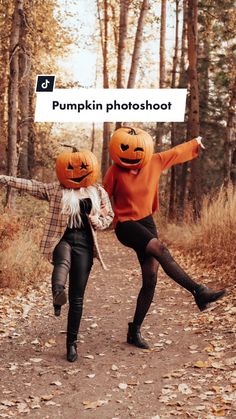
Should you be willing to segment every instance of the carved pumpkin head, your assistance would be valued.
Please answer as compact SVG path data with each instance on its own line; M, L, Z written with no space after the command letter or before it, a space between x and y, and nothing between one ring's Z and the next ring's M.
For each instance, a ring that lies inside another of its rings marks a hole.
M123 127L116 130L112 136L110 142L109 149L112 160L117 164L125 168L130 169L139 169L143 167L150 159L153 153L153 142L151 137L148 133L143 130L137 128Z
M76 189L83 187L87 187L93 185L97 180L99 173L99 168L96 156L92 152L88 150L84 150L78 151L75 147L71 147L74 149L71 151L66 151L62 153L57 157L56 162L56 173L59 181L65 188Z

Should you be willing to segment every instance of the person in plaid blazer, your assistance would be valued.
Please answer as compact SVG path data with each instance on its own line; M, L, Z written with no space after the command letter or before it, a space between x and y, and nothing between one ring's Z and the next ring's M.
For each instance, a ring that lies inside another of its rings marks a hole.
M89 274L95 257L99 260L103 268L107 269L103 261L97 241L96 230L103 230L111 224L113 217L113 212L108 195L101 185L94 184L86 188L68 189L58 182L46 183L34 180L23 179L4 175L0 175L0 184L26 192L39 199L49 201L49 211L40 247L43 254L54 266L52 274L52 286L55 315L60 315L61 305L66 304L65 283L69 273L69 305L67 329L67 361L74 362L77 358L77 338L82 314L84 294Z

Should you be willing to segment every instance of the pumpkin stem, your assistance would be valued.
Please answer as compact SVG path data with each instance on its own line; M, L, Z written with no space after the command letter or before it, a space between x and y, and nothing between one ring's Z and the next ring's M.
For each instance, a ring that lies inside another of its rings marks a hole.
M137 134L134 128L126 126L122 126L122 128L127 128L131 130L128 132L128 134L133 135L137 135Z
M59 144L65 147L68 147L72 148L72 152L78 152L79 151L77 147L73 145L65 144L61 144L63 143Z

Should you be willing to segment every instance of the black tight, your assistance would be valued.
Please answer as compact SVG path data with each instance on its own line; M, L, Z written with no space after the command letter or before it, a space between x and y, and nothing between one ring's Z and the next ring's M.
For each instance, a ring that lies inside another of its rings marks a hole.
M146 248L146 257L140 257L138 252L139 261L142 271L142 280L143 284L138 296L135 314L134 315L133 323L139 326L141 325L148 311L152 301L155 290L159 262L166 274L177 283L192 293L198 288L198 284L190 278L187 274L177 263L173 258L168 249L156 238L152 238L149 242Z
M147 313L153 299L154 294L157 281L158 263L152 256L147 256L142 263L141 267L142 271L142 278L143 284L138 296L136 308L134 316L133 323L139 326L141 325Z
M151 215L144 218L136 221L130 220L123 222L118 222L116 226L116 234L118 239L122 244L135 250L142 270L142 287L139 293L133 323L140 326L143 321L152 301L157 280L158 262L159 262L166 274L176 282L187 290L193 293L199 286L196 282L192 280L182 268L175 261L166 247L158 240L157 235L156 227Z
M177 263L173 258L170 253L166 246L164 246L158 239L154 238L149 241L149 242L146 248L146 254L154 257L161 265L166 274L171 278L177 283L192 293L199 287L197 283L191 279L191 278Z

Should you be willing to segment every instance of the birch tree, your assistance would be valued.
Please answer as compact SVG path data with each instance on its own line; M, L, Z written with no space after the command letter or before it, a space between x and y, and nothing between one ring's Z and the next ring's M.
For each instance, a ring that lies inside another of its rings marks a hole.
M129 0L120 0L120 9L119 30L118 55L117 56L117 76L116 87L119 88L124 88L125 86L125 59L126 43L127 39L128 17L128 12Z
M150 7L149 0L143 0L141 8L139 17L138 22L135 39L133 51L131 64L128 81L127 86L127 88L134 88L135 86L135 82L138 69L138 65L141 53L144 26L145 22L145 18Z

